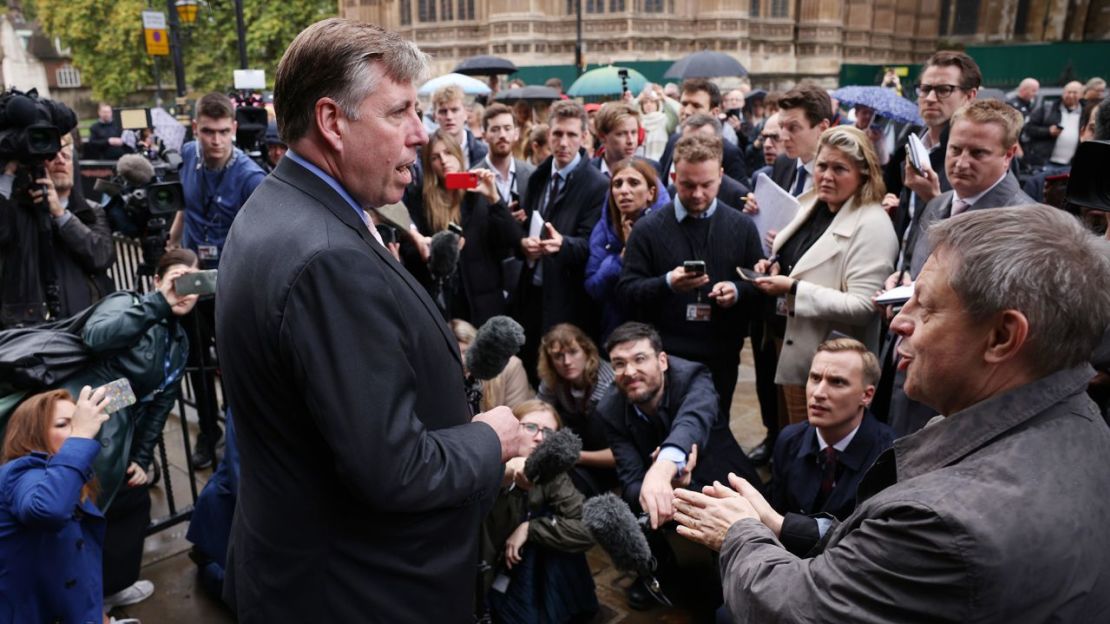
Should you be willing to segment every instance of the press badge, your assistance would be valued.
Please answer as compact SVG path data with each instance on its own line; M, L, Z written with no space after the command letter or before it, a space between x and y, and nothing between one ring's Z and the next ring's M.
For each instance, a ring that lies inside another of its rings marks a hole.
M687 305L686 314L686 321L705 322L710 321L711 315L711 305L704 303L692 303Z
M778 297L776 300L776 314L780 316L788 316L789 309L788 311L787 301L786 297Z
M219 250L217 246L213 245L198 245L198 256L201 261L214 261L218 260Z

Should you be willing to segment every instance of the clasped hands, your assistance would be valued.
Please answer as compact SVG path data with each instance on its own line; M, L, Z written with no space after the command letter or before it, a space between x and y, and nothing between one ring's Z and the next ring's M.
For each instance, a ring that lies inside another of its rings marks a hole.
M546 222L544 225L544 237L526 237L521 239L521 249L526 259L533 262L537 260L544 255L552 255L559 252L563 244L564 238L554 227L552 223Z
M704 486L700 492L684 489L675 489L673 499L674 517L679 535L708 547L719 552L729 528L738 521L748 518L757 520L769 528L777 537L781 532L783 516L777 513L755 487L746 480L730 472L728 477L729 487L716 480L712 486Z

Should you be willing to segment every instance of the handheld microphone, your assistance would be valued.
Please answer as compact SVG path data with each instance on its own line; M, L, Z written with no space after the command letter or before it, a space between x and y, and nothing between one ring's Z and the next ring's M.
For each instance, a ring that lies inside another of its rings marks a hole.
M142 187L149 183L155 176L155 171L153 166L147 159L140 155L136 154L127 154L120 157L117 163L116 169L119 176L126 180L129 185L133 187Z
M671 602L662 592L659 582L654 576L656 564L641 526L627 504L613 493L606 493L589 499L583 504L582 520L594 539L610 557L618 569L637 574L649 591L660 603L671 606Z
M467 369L473 377L479 380L487 380L492 379L501 373L507 365L511 356L515 355L524 344L525 340L523 327L509 316L493 316L478 329L474 340L466 352L465 363Z
M573 468L577 462L581 452L582 444L581 438L569 429L563 429L545 435L543 440L533 451L525 462L524 471L526 477L532 482L538 484L547 483L559 475L565 473Z
M459 238L457 234L446 230L435 234L431 240L428 264L429 270L433 277L440 278L447 278L453 274L457 265L459 256Z

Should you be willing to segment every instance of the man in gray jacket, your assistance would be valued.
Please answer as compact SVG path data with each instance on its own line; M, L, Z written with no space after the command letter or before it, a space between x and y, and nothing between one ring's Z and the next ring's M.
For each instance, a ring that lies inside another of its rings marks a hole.
M719 550L726 605L736 622L917 622L1096 622L1110 617L1110 497L1110 473L1104 462L1110 451L1110 431L1085 391L1093 372L1087 361L1110 320L1110 244L1087 232L1071 215L1046 206L968 212L936 224L930 232L934 250L915 284L915 294L891 325L903 339L898 348L907 374L906 392L946 415L879 456L859 486L860 507L842 523L826 521L822 538L803 557L785 550L777 538L782 519L740 479L697 493L679 489L675 501L680 534Z

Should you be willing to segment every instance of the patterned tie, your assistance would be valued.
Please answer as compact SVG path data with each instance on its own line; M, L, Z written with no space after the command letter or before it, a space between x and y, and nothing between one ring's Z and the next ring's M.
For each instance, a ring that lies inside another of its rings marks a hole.
M951 216L953 217L958 215L964 212L970 207L970 203L965 200L961 199L955 199L952 206Z
M808 172L804 165L797 169L796 183L792 193L795 197L799 196L803 193L808 174Z
M823 501L827 499L829 495L835 487L838 451L833 447L829 446L824 449L823 468L823 475L821 483L821 497Z

